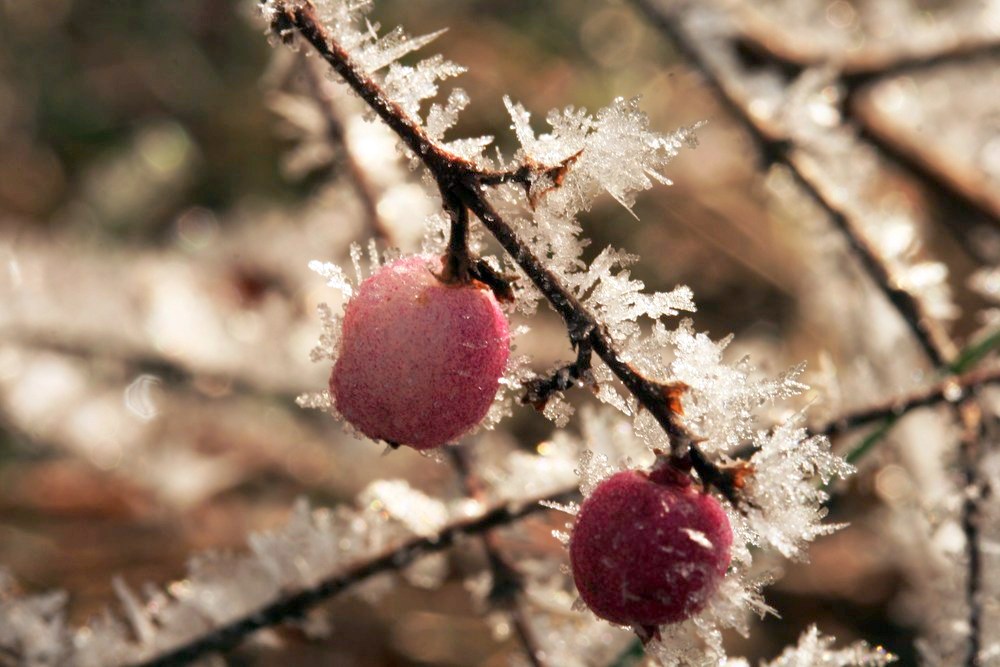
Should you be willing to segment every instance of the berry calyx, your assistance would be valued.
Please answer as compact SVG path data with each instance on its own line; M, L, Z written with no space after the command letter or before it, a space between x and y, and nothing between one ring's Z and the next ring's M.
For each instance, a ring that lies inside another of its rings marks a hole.
M620 472L601 482L580 508L569 545L572 570L577 589L582 599L596 615L614 623L639 627L652 632L656 626L682 621L701 611L717 588L730 563L733 534L725 511L714 497L705 493L684 474L663 463L647 475L639 471Z
M351 425L370 438L421 449L436 447L459 438L482 420L494 400L509 354L509 324L492 292L477 283L446 284L437 277L443 265L440 258L420 254L384 265L362 283L346 308L339 353L330 378L330 392L336 408Z

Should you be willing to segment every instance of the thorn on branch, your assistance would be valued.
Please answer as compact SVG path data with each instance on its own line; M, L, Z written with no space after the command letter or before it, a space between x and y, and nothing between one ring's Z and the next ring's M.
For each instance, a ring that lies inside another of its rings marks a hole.
M685 383L678 381L669 383L662 384L662 392L667 401L667 405L669 410L676 415L681 416L685 415L681 398L691 388Z
M474 179L481 185L497 185L505 183L515 183L521 185L529 201L529 205L534 209L541 198L550 191L561 186L571 166L575 163L582 153L582 149L562 160L559 164L552 166L541 164L527 156L522 165L515 170L503 172L481 172L474 174ZM532 188L540 178L547 178L552 182L552 186L543 190L533 193Z
M692 445L689 449L687 456L691 466L697 473L705 489L711 486L718 490L735 508L748 501L741 494L748 480L755 472L754 466L746 461L739 461L729 464L717 464L709 461L696 445Z
M529 404L539 411L543 411L549 400L555 393L564 391L576 385L584 385L597 386L591 370L592 358L592 350L589 344L585 340L576 344L577 354L576 360L559 368L549 376L536 378L526 383L526 393L521 399L521 404Z

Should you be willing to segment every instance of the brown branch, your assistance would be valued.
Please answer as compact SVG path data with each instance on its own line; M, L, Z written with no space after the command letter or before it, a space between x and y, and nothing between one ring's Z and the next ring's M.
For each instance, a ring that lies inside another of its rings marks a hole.
M578 498L578 489L574 486L547 495L514 502L503 502L493 506L476 518L465 518L451 523L433 535L412 538L375 556L363 560L339 571L310 588L292 592L249 614L224 624L190 642L166 651L144 661L133 663L133 667L164 667L187 664L207 654L230 650L255 631L301 617L310 609L351 587L379 574L398 570L424 556L449 549L460 537L479 535L547 509L539 503L548 501L562 503Z
M505 609L524 652L532 667L546 667L538 639L524 610L524 581L522 573L504 556L495 533L491 531L484 531L480 538L489 564L491 576L491 588L487 598L489 603ZM446 451L459 477L466 496L480 502L485 501L486 491L485 485L470 463L467 450L461 446L447 446Z
M796 68L835 65L850 78L882 76L1000 52L1000 42L995 35L984 35L969 39L957 35L950 39L934 43L914 42L891 49L885 49L883 40L868 38L865 48L833 50L819 42L800 39L777 27L773 21L752 9L738 8L738 19L741 42L755 53L769 61Z
M944 403L957 403L964 400L981 387L1000 383L1000 366L973 371L957 376L947 378L923 390L901 395L856 411L847 412L828 422L809 429L811 435L823 435L829 437L834 437L855 429L888 419L901 417L914 410Z
M967 575L965 595L969 610L969 647L965 665L969 667L978 667L981 663L979 657L982 644L982 623L984 614L982 594L983 564L980 546L981 497L987 491L987 483L979 472L979 464L982 456L981 447L983 436L983 418L982 409L975 401L965 401L959 407L959 413L963 428L959 450L960 465L962 470L964 483L961 516L962 529L966 539Z
M992 226L1000 226L1000 193L993 180L979 164L961 160L970 156L951 156L940 151L913 130L907 130L880 111L870 95L870 87L866 86L851 93L848 109L867 130L865 136L872 143L937 193L944 196L987 219Z

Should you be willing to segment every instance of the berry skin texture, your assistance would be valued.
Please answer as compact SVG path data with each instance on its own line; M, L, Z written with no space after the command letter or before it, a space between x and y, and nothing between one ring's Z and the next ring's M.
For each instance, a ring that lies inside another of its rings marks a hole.
M679 622L701 611L717 588L730 562L733 535L727 516L718 501L695 486L687 476L665 466L648 474L637 471L620 472L603 481L581 505L569 546L573 576L580 596L596 615L617 624L640 627L652 633L656 626Z
M361 283L356 294L346 306L339 354L330 377L330 391L337 411L364 435L396 445L408 445L421 450L447 444L467 432L482 420L492 403L509 356L509 324L492 292L476 284L446 285L434 275L442 270L441 258L419 254L386 264Z

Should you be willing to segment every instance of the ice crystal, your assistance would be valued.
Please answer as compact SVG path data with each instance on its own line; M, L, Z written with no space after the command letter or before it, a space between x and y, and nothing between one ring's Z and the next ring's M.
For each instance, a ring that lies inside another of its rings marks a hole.
M511 116L515 133L522 146L522 156L542 165L553 166L571 162L566 178L556 189L541 181L537 184L548 191L543 199L543 206L557 215L572 215L581 210L588 210L597 195L604 190L631 212L635 192L652 188L654 180L666 184L671 182L659 172L679 151L681 147L694 141L694 128L680 130L670 135L655 133L649 129L648 118L640 111L637 99L616 98L610 105L591 117L586 110L571 107L550 113L547 118L552 132L536 137L530 125L530 114L520 105L505 97L504 101Z
M747 488L748 507L742 517L734 519L745 526L744 539L757 546L765 546L775 549L788 558L803 558L803 545L817 537L836 531L840 526L820 523L826 512L821 507L829 497L815 482L826 484L834 477L846 478L855 468L831 452L828 440L822 436L808 437L806 429L798 424L802 418L798 417L777 427L769 434L759 435L755 443L758 448L750 460L755 472Z
M862 640L842 649L833 649L834 638L822 635L814 624L802 634L796 646L787 648L775 659L766 663L763 667L882 667L896 661L896 657L881 647L872 648Z
M573 288L576 295L605 326L616 341L623 342L639 334L641 330L637 320L644 317L655 322L661 318L674 316L683 311L692 312L696 310L691 290L685 286L680 286L669 292L644 293L645 284L631 278L627 267L635 263L639 257L608 247L597 256L585 270L567 276L567 283Z
M648 336L635 335L625 342L623 357L646 377L665 383L681 383L687 387L683 395L684 421L704 441L701 446L705 452L729 452L751 440L759 426L761 408L801 393L807 387L797 380L805 366L798 365L773 378L762 376L746 357L730 364L724 357L732 337L714 341L706 334L695 332L692 321L684 319L672 330L661 320L657 320ZM635 430L652 448L668 449L663 431L649 412L630 408L622 411L635 416ZM598 396L619 408L627 400L607 392ZM599 364L594 373L599 380L608 375ZM681 301L673 303L671 307L692 306ZM680 295L686 298L686 293L681 289Z
M400 481L379 480L371 484L360 496L360 501L376 511L383 511L401 521L413 532L420 535L430 535L441 529L448 519L448 511L444 504L425 495L411 488L407 483Z

